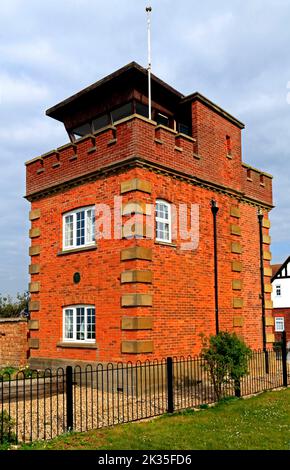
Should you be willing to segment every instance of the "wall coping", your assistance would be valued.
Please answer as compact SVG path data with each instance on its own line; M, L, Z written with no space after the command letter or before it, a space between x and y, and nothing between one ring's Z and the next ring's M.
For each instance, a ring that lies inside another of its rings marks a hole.
M257 173L265 176L271 179L273 179L273 175L264 171L258 169L244 162L242 162L242 167L249 169Z
M17 322L23 322L28 323L28 319L24 318L12 317L3 317L5 318L0 318L0 323L7 323L12 322L10 323Z

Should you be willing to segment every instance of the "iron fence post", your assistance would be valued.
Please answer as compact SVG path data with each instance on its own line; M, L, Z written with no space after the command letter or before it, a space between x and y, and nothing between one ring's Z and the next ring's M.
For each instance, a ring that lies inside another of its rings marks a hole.
M72 430L73 428L73 371L71 366L67 366L66 369L66 414L67 416L66 423L67 424L66 428L68 432Z
M288 386L287 371L287 353L286 336L286 332L285 329L282 333L282 361L283 379L283 386L287 387Z
M172 357L167 357L167 399L168 397L167 412L169 413L173 413L174 411L174 406L173 387L173 362Z
M235 397L236 397L240 398L241 396L241 384L240 380L236 380L234 381L234 385Z

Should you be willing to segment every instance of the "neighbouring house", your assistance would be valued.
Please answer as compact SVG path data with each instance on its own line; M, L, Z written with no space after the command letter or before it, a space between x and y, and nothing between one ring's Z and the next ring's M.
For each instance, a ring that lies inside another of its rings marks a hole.
M120 361L199 353L202 345L201 334L213 334L218 330L236 331L252 348L271 347L274 340L271 295L270 211L272 207L272 176L242 162L241 131L244 127L243 123L199 93L185 96L155 76L152 76L152 119L148 119L148 93L147 70L133 62L48 110L47 115L63 123L70 139L69 143L27 162L27 200L31 202L30 257L30 367L41 367L71 362ZM261 293L260 263L264 265L264 292ZM266 301L262 310L262 296Z
M275 337L278 342L281 338L281 334L285 329L287 342L289 345L290 339L290 255L283 264L277 264L272 266L273 273L272 282L272 291L273 313L275 329Z

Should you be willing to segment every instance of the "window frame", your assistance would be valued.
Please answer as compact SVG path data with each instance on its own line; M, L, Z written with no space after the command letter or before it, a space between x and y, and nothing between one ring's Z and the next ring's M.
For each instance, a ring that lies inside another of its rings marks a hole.
M184 135L191 136L191 134L190 125L189 125L184 122L178 121L176 122L177 126L177 130L179 134L180 133ZM183 126L183 130L182 128Z
M283 317L275 317L275 332L280 333L284 331L285 331L285 318ZM278 322L283 323L283 329L277 329L277 323L280 323Z
M276 284L275 289L275 296L277 297L281 297L282 295L282 291L281 284Z
M118 122L131 116L134 114L134 105L133 100L130 100L110 110L110 116L111 124L113 125ZM123 109L127 107L129 105L131 109L130 112L130 114L126 114L122 116L115 119L113 115L121 109Z
M72 129L71 131L71 135L73 136L74 141L77 141L83 138L92 133L92 123L91 121L87 121L77 127ZM88 132L82 133L83 134L78 133L78 130L84 127L88 127Z
M167 128L170 128L170 116L166 115L157 110L155 110L155 120L157 123L157 125L161 125ZM166 123L163 121L167 121Z
M95 206L88 206L80 207L71 211L62 214L62 247L63 251L67 251L75 249L80 249L86 247L94 246L96 244L95 237ZM77 213L81 212L85 212L84 221L84 227L85 243L78 245L77 242ZM66 218L70 216L74 217L73 218L73 224L72 228L73 236L73 245L66 245ZM92 234L92 240L87 240L87 230L88 224L87 226L88 217L87 215L89 211L93 211Z
M96 310L95 305L80 304L78 305L71 305L63 307L62 312L63 310L62 327L62 339L64 343L76 343L85 344L83 343L92 344L96 344ZM85 314L85 325L84 329L85 333L85 339L77 339L77 308L84 308ZM66 311L71 310L73 311L73 338L65 338L66 328L65 322L66 318ZM94 333L95 338L91 339L87 339L88 331L87 327L88 325L88 310L93 308L94 312L94 324L95 328Z
M168 243L172 243L172 224L171 209L171 205L168 201L161 199L156 199L155 204L155 239L157 242ZM168 224L169 230L168 229L169 238L168 240L157 237L157 224L158 222ZM157 205L159 204L164 204L168 209L168 219L161 218L156 215L157 209Z

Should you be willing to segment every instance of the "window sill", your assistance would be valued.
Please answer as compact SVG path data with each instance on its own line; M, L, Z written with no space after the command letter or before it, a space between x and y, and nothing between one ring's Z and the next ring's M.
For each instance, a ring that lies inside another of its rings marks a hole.
M172 242L156 241L155 242L156 245L168 246L173 248L177 248L177 244L172 243Z
M94 245L88 246L66 250L59 251L57 254L57 256L61 256L74 253L79 253L79 252L95 250L97 249L97 245L96 244Z
M72 348L89 349L98 349L96 343L77 342L58 342L57 345L57 347L66 348Z

